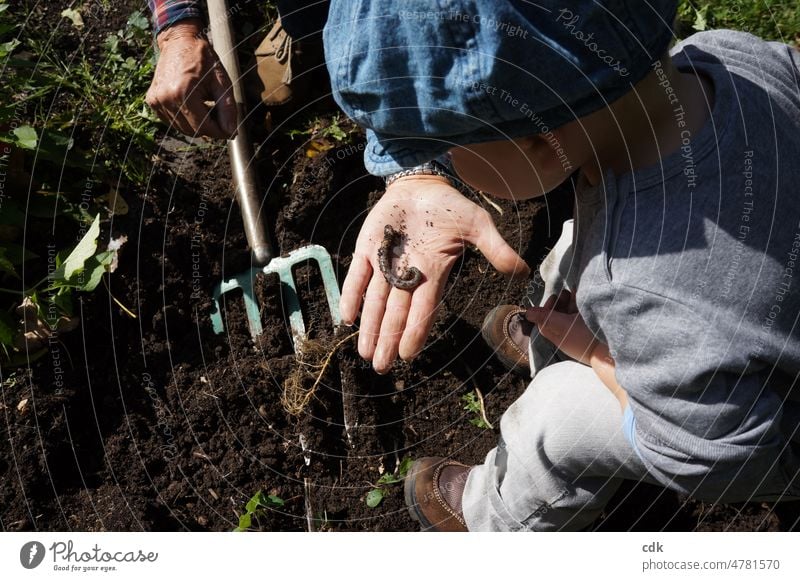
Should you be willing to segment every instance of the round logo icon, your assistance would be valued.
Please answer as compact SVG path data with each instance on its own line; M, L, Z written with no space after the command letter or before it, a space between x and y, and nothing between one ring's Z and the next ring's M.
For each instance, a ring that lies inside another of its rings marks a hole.
M23 567L27 569L33 569L40 565L45 556L45 548L43 544L37 541L32 541L24 544L20 551L20 561Z

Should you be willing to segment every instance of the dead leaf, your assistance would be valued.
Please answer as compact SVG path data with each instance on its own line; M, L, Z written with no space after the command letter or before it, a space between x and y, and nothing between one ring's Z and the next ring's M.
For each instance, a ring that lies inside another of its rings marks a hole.
M85 25L81 15L79 11L75 9L68 8L61 11L61 16L70 20L75 28L82 29Z
M37 307L27 296L22 302L15 310L16 314L21 317L23 332L15 341L15 347L21 350L36 351L44 348L51 337L59 333L64 333L76 329L80 321L75 315L70 317L63 315L57 319L53 328L44 320L39 317Z
M312 158L332 148L333 146L331 143L324 139L316 139L309 142L308 146L306 148L305 153L308 158Z
M117 215L126 215L129 211L129 206L125 200L116 188L111 188L108 194L99 197L100 200L105 202L109 210L110 214Z

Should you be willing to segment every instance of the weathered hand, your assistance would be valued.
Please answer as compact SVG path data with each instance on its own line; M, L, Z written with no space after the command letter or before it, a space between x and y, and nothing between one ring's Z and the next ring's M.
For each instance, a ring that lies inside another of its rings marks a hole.
M366 218L359 234L352 262L344 282L340 307L343 321L349 325L354 322L363 303L358 349L361 356L372 361L377 373L387 373L398 354L404 360L412 359L420 352L431 329L449 273L466 243L474 244L496 269L505 274L524 276L529 274L528 266L502 238L488 213L462 195L443 178L436 176L408 176L394 181ZM380 271L378 256L386 225L404 233L403 259L399 262L422 272L422 283L414 289L402 290L391 286Z
M189 19L177 23L162 31L157 37L160 53L153 79L145 100L164 122L174 126L184 134L192 136L206 136L216 138L230 138L236 133L237 113L231 89L231 81L208 41L203 37L201 23L198 19ZM207 103L214 103L213 107Z
M527 309L526 314L527 320L536 324L541 334L550 341L561 351L572 358L590 366L592 352L598 345L599 341L585 323L575 306L573 295L567 290L558 295L551 295L542 307L532 307Z

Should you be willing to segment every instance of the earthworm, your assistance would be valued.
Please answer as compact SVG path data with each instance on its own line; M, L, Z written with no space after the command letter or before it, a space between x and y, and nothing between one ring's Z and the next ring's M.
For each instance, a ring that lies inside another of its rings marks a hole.
M422 273L415 267L409 267L404 269L399 275L395 275L392 271L392 249L400 244L401 233L393 229L391 225L386 225L384 229L384 237L382 242L378 251L378 262L380 270L387 281L396 288L404 290L411 290L418 286L422 281Z

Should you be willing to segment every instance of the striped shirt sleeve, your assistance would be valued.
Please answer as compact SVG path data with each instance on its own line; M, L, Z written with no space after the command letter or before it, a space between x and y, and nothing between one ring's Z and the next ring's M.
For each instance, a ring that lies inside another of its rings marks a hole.
M151 11L152 15L154 29L156 34L166 27L178 21L190 18L198 18L202 16L199 0L148 0L148 5Z

